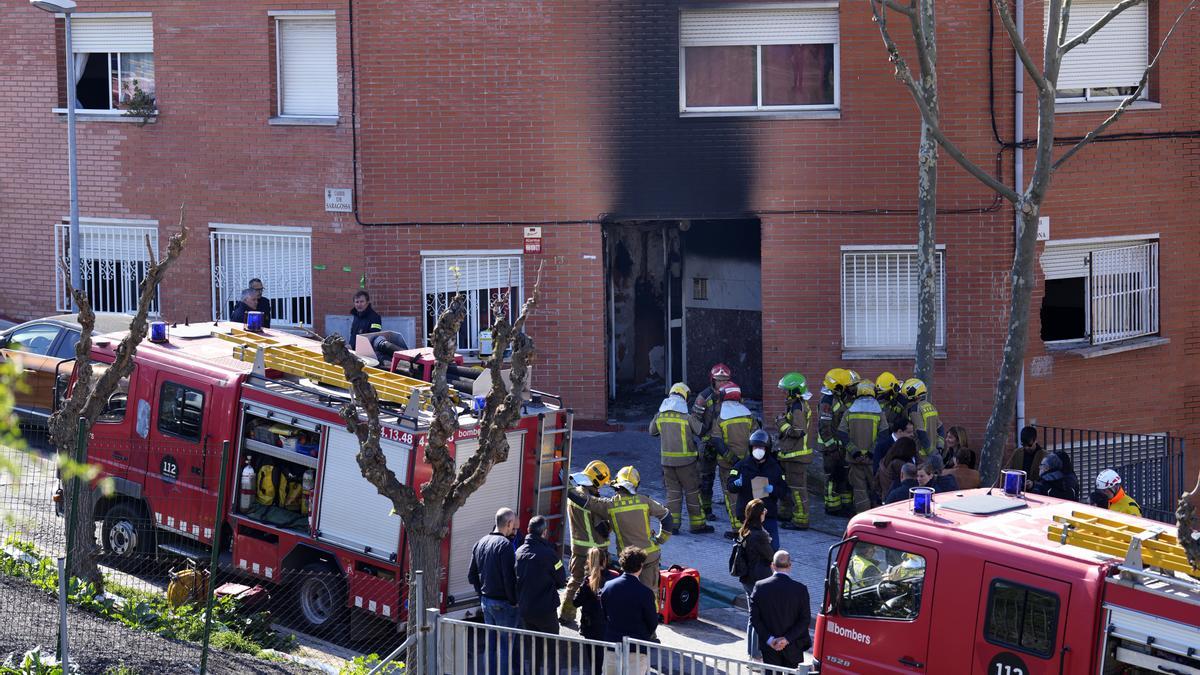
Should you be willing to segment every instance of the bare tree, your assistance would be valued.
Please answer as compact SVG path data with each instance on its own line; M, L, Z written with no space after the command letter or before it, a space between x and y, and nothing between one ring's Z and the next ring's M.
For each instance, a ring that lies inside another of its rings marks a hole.
M114 361L98 379L94 378L90 355L95 319L87 294L80 289L71 288L81 328L80 338L76 346L75 380L70 396L49 420L49 432L53 443L60 455L73 458L77 451L77 425L80 417L84 418L86 428L90 430L123 377L127 377L133 370L133 358L148 329L147 315L151 304L167 272L181 254L189 232L184 225L184 210L181 206L178 233L170 237L165 256L159 260L147 237L145 243L151 263L139 287L138 308L131 320L128 332L116 348ZM68 513L75 512L74 526L81 543L71 557L71 568L67 570L68 575L93 583L102 589L103 581L94 554L94 487L85 477L75 476L66 479L63 492L69 500L76 493L79 501L72 506L68 501ZM64 519L64 526L71 528L70 519Z
M342 336L334 335L324 340L322 350L326 361L343 369L357 403L346 404L340 412L349 430L357 436L361 447L356 458L364 477L391 503L405 525L412 570L422 570L425 603L436 602L441 572L440 543L448 535L450 520L470 495L482 486L494 465L508 460L509 448L506 432L519 420L528 377L528 368L535 356L534 342L524 331L527 318L538 303L541 272L539 268L538 280L515 321L509 322L509 297L503 296L491 303L493 355L485 361L493 383L480 421L478 450L455 472L455 459L449 451L449 443L459 426L458 413L447 382L447 369L455 357L459 329L466 316L466 296L458 293L438 319L431 338L436 364L433 371L431 406L434 415L422 456L433 471L428 482L416 487L398 481L380 448L379 399L359 360L349 352ZM510 383L501 378L504 354L512 347ZM408 609L410 618L424 611L410 594ZM409 620L410 632L417 622Z
M983 483L993 483L999 471L1009 431L1028 340L1028 325L1033 281L1037 223L1055 172L1120 118L1145 89L1150 75L1183 17L1195 7L1197 0L1190 0L1178 14L1140 78L1137 87L1116 106L1108 117L1056 158L1054 132L1057 79L1064 56L1087 41L1122 12L1148 0L1120 0L1105 15L1073 37L1068 38L1071 0L1045 0L1050 5L1040 68L1023 39L1007 0L995 0L996 9L1021 66L1035 85L1038 108L1038 124L1035 151L1035 165L1026 185L1018 191L975 163L940 127L939 110L931 106L926 91L928 77L921 81L908 65L891 33L888 22L889 10L908 18L923 75L932 72L937 54L929 49L937 44L931 32L936 18L935 0L868 0L898 80L908 89L922 117L922 139L927 132L960 167L1013 205L1018 215L1016 250L1011 267L1009 315L1006 338L992 411L989 417L979 467Z

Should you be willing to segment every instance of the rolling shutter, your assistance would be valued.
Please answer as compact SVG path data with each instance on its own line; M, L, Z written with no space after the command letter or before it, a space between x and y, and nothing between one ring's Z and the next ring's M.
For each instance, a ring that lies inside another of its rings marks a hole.
M814 8L764 9L712 9L686 10L681 13L680 40L682 46L756 45L837 43L839 33L839 17L837 7L820 7Z
M359 444L357 437L342 428L329 427L325 430L327 441L322 458L323 466L319 493L318 538L360 552L366 553L387 560L394 560L399 549L400 517L392 513L392 502L387 498L382 496L363 476L356 460ZM402 483L407 481L410 447L382 440L380 444L388 466Z
M88 18L85 14L72 17L72 52L77 53L103 53L110 52L133 53L153 53L152 17L106 17Z
M1094 251L1106 249L1124 247L1144 242L1136 240L1088 241L1076 241L1066 240L1061 243L1051 241L1047 243L1039 260L1046 280L1085 277L1089 276L1088 256Z
M519 507L522 460L524 456L523 447L525 430L507 433L510 452L505 462L494 465L485 482L473 493L453 516L451 531L450 556L448 570L447 591L453 605L475 598L475 590L467 579L474 544L483 536L494 528L496 510L506 506L516 511ZM473 439L458 442L455 451L457 469L478 450L478 441Z
M280 114L286 116L338 116L337 88L336 27L333 17L307 18L278 18L280 98Z
M1148 64L1148 3L1143 3L1125 10L1094 35L1088 42L1073 49L1063 58L1057 85L1058 89L1069 89L1136 86ZM1067 33L1070 39L1081 33L1105 15L1114 6L1112 0L1073 0Z
M842 268L842 323L843 345L844 349L911 351L916 345L919 279L917 251L843 251ZM936 257L937 317L936 346L945 347L945 292L944 251L938 250Z

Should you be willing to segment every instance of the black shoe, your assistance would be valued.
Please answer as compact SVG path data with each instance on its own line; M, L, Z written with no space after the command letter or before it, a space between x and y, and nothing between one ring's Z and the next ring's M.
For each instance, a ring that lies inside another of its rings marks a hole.
M673 528L670 532L672 536L677 535L681 532L679 528Z
M807 530L809 526L797 524L791 521L785 521L779 524L783 529L792 530Z
M708 521L712 521L714 522L718 520L718 518L714 512L707 512L705 515L705 519Z
M715 527L706 524L698 528L692 529L690 531L691 534L703 534L715 532Z
M728 539L733 540L737 538L737 533L732 530L729 530L723 533L724 538Z

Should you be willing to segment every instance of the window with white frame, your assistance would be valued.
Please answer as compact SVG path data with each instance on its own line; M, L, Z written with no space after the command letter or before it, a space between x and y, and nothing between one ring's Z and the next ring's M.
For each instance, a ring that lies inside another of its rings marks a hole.
M213 224L211 234L213 319L226 321L252 279L259 279L263 285L262 297L268 300L272 327L293 326L311 326L313 322L312 289L311 233L310 228L221 225Z
M158 229L156 221L125 221L113 219L89 219L80 221L80 275L82 287L93 310L98 312L135 313L137 309L140 284L145 278L152 260L147 249L147 242L154 251L158 252ZM70 279L69 270L72 246L69 223L55 224L56 286L56 310L62 312L72 311L74 304L68 292ZM150 306L151 314L158 314L160 308L157 292Z
M1145 2L1126 9L1084 43L1068 52L1063 58L1057 83L1057 99L1061 102L1074 102L1122 99L1134 92L1148 64L1148 47L1149 3ZM1069 39L1078 35L1104 16L1114 5L1113 0L1072 0L1067 34ZM1145 99L1147 92L1144 88L1139 97ZM1047 18L1050 3L1046 3Z
M276 26L278 102L278 115L282 117L338 117L336 22L333 12L273 12Z
M76 81L76 109L90 111L117 111L125 109L139 91L144 103L147 96L152 106L156 88L154 63L152 19L149 13L128 13L73 14L71 48ZM66 96L64 91L62 98L65 104Z
M468 251L426 252L422 251L422 272L426 342L432 333L438 318L447 307L454 296L460 292L466 294L467 316L460 329L458 348L463 351L476 352L480 349L479 333L492 325L491 306L496 300L505 299L509 320L515 320L523 299L523 278L522 257L518 251Z
M918 254L915 247L901 246L886 248L842 247L842 324L843 348L849 351L908 354L915 351L918 325ZM945 294L944 251L939 247L936 256L937 322L936 347L945 348Z
M1040 315L1042 341L1049 343L1074 341L1095 344L1103 344L1157 334L1159 330L1158 242L1148 237L1049 241L1040 259L1044 277L1044 291Z
M839 102L839 20L837 4L819 3L803 7L684 9L680 15L680 108L682 112L739 112L837 109Z

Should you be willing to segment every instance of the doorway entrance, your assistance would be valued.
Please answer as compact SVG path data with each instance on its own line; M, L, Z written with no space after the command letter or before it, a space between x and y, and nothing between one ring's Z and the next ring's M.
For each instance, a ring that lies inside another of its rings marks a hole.
M758 399L762 394L761 261L760 222L756 220L614 222L604 227L606 284L609 418L629 422L650 418L672 382L685 381L697 392L707 384L707 371L717 361L728 364L747 398Z

